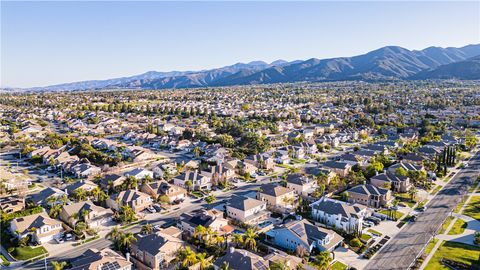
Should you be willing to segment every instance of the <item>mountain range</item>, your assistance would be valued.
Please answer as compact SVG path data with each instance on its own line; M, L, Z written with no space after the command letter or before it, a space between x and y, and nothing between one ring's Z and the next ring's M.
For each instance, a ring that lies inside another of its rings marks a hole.
M457 48L430 47L423 50L410 50L396 46L386 46L359 56L324 59L313 58L304 61L300 60L290 62L279 60L269 63L258 61L247 63L240 63L215 69L198 71L178 71L164 72L150 71L140 75L104 80L85 81L25 89L32 91L61 91L122 88L159 89L243 85L276 83L338 81L348 80L379 81L442 79L480 80L480 43Z

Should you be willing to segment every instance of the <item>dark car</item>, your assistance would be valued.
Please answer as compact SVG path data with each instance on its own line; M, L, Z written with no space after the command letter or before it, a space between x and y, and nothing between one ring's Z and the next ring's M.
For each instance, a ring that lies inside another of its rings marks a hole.
M163 229L165 229L172 226L176 225L176 221L172 219L173 220L169 220L165 222L165 223L160 226Z
M154 204L153 207L157 212L161 212L162 208L158 205Z

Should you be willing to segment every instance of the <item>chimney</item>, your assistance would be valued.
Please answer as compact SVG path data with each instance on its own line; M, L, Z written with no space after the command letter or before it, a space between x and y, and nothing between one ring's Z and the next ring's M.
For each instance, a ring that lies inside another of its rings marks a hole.
M235 252L235 249L232 245L229 249L229 253L231 254Z
M64 191L67 196L68 196L68 191L66 187L64 190Z
M129 263L130 261L130 254L128 251L126 254L126 259Z

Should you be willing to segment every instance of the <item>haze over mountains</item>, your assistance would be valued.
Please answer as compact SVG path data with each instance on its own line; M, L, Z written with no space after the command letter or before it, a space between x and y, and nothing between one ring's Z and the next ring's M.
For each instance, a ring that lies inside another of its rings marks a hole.
M318 59L314 58L303 61L299 60L290 62L278 60L269 64L262 61L256 61L245 64L239 63L233 65L215 69L198 71L178 71L164 72L150 71L140 75L104 80L87 81L24 89L34 91L60 91L121 88L158 89L242 85L275 83L298 82L304 81L311 82L350 80L377 81L421 79L449 79L476 80L480 79L480 43L459 48L451 48L430 47L423 50L410 50L396 46L388 46L357 56L326 59Z

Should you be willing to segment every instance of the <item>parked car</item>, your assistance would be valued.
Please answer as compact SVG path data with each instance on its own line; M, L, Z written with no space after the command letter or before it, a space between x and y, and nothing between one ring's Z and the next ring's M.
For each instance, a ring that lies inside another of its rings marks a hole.
M370 216L372 217L367 217L365 220L372 222L376 225L380 224L381 221L382 220L376 217Z
M61 235L60 237L54 238L55 240L58 244L63 243L64 243L64 239Z
M146 209L151 213L156 213L156 211L154 207L151 206Z
M416 209L417 211L422 212L426 211L427 207L425 206L421 207L420 207Z
M69 233L65 235L65 239L66 241L70 241L74 239L72 234Z
M172 219L173 220L170 220L161 225L160 227L164 229L172 226L176 225L176 221Z
M153 207L156 211L157 212L161 212L162 208L161 209L160 205L154 204Z

